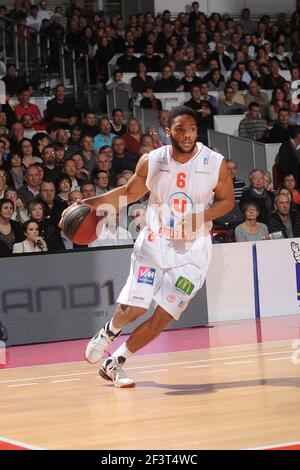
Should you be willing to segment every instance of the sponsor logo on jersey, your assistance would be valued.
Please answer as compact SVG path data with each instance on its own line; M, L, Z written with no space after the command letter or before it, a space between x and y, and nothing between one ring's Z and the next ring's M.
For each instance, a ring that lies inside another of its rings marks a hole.
M191 295L192 291L194 290L195 286L191 281L181 276L177 279L175 286L177 289L178 290L186 295Z
M178 305L178 308L181 309L184 307L185 303L181 300Z
M141 301L145 300L144 297L134 296L133 296L133 299L139 300L143 300Z
M209 156L207 156L203 158L203 165L208 165L209 161Z
M176 297L177 296L170 294L172 295L168 295L167 300L169 303L173 303L175 301Z
M145 266L141 266L139 269L137 282L140 283L147 284L152 286L154 284L155 270L154 268L149 267Z
M195 170L195 174L197 174L202 175L200 174L206 175L210 175L210 172L209 171L199 170Z

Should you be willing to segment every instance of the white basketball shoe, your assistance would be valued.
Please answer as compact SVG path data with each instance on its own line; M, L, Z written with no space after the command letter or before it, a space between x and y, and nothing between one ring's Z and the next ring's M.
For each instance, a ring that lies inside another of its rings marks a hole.
M135 382L131 378L127 376L126 372L123 370L122 366L126 360L122 357L118 358L111 356L105 360L100 370L99 371L99 375L104 379L113 382L115 387L120 388L130 388L135 386Z
M100 330L89 342L86 348L85 357L88 362L93 364L99 361L104 353L107 351L115 339L120 335L121 331L116 334L112 333L109 329L110 322L107 322L104 327L100 329Z

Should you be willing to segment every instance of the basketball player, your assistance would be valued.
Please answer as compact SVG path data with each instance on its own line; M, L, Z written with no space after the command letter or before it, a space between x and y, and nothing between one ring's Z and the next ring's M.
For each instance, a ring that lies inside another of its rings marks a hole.
M124 371L123 364L130 356L156 338L173 319L178 320L190 301L204 283L211 256L211 221L228 213L234 207L234 194L231 179L228 175L226 163L220 154L197 142L197 116L192 109L182 106L173 109L170 113L168 123L168 131L172 145L162 147L142 156L137 165L135 173L125 186L119 187L99 196L83 200L82 202L97 207L107 203L118 207L120 197L127 197L127 204L135 202L150 191L150 196L146 216L146 225L136 240L133 250L129 277L119 296L116 309L112 319L91 339L86 348L86 359L91 363L97 362L120 334L123 327L146 313L153 299L156 306L153 316L140 325L116 351L104 361L99 373L102 378L112 381L116 387L131 387L135 385L133 380ZM214 194L217 200L213 205Z

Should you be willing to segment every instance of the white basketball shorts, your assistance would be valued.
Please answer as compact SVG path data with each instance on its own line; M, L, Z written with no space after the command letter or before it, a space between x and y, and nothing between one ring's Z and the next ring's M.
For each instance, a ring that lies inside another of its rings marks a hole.
M130 273L124 286L117 300L120 304L139 307L148 309L153 301L165 310L176 320L178 320L190 301L203 285L206 277L211 257L211 240L209 235L204 244L200 254L194 262L175 267L165 269L153 262L148 258L143 257L139 251L133 251L131 259Z

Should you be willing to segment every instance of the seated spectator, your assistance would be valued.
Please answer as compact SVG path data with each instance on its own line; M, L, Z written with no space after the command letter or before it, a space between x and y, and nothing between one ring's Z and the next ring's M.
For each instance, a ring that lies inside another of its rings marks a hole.
M223 72L230 70L230 69L232 62L231 58L229 56L225 51L224 43L223 45L222 42L220 42L216 44L216 46L215 51L214 51L209 55L208 60L214 59L217 61L219 70Z
M116 136L120 136L126 132L126 128L124 124L123 123L124 114L123 110L119 108L116 108L112 110L112 119L110 120L112 131Z
M200 93L200 97L201 101L206 101L215 108L217 109L218 105L218 99L212 95L211 95L207 92L209 92L208 86L206 82L204 82L199 85Z
M269 130L269 136L268 141L272 143L282 143L288 141L291 135L292 127L294 126L290 126L289 121L289 113L287 109L285 108L281 108L278 113L278 122L275 123L273 127Z
M70 191L71 193L72 182L70 178L66 175L61 175L57 182L57 190L56 199L60 199L64 202L68 203L68 198Z
M289 140L281 145L279 150L278 169L278 176L280 181L282 182L286 174L291 174L295 176L297 188L300 186L300 126L294 126L291 130L291 136Z
M29 166L34 164L37 163L42 163L42 159L38 157L33 155L33 148L31 140L26 138L24 138L20 141L19 146L19 151L20 155L22 158L22 165L24 169L28 168Z
M159 139L163 146L164 145L169 145L171 144L171 140L168 134L167 135L168 121L169 111L165 110L161 110L159 114L159 128L158 126Z
M293 102L293 100L292 99L289 103L289 124L293 126L299 126L300 124L300 118L299 105L297 102Z
M95 176L96 194L97 196L104 193L108 191L108 173L102 170L98 170L96 171L95 172Z
M40 176L40 172L36 164L33 164L26 168L24 178L25 183L17 190L18 198L20 198L24 205L26 205L30 202L37 198L39 194Z
M137 69L137 73L136 76L131 79L131 86L133 91L137 93L142 93L145 88L148 87L153 87L154 89L155 84L154 80L152 76L147 74L147 69L146 65L142 62L139 62Z
M4 198L4 194L6 189L7 189L6 179L6 175L4 170L0 170L0 199Z
M116 177L124 170L128 170L135 171L138 159L136 155L126 151L126 143L123 137L116 137L113 141L113 157L111 171L113 184L115 184ZM101 169L106 170L106 167Z
M198 135L198 140L203 142L206 146L208 143L207 129L213 129L213 117L216 113L216 109L207 101L202 101L201 96L201 91L199 86L193 86L191 92L191 99L183 104L193 109L197 113Z
M90 174L88 170L86 169L84 160L83 156L79 153L77 153L72 156L72 160L75 162L76 170L76 178L80 179L78 180L86 181L90 178Z
M258 205L254 202L249 202L244 204L242 208L242 212L244 217L244 222L239 225L235 228L235 238L236 242L256 241L265 240L269 238L268 231L268 227L264 223L260 223L257 221L259 214L259 209Z
M273 208L274 195L272 192L265 190L265 181L263 172L259 170L255 169L250 172L249 178L250 184L248 189L243 192L240 202L240 208L242 209L245 203L254 202L258 205L259 211L258 218L258 222L265 223L263 224L268 225L269 220L271 212Z
M121 70L124 73L134 73L136 72L139 61L139 59L135 56L134 55L134 49L131 45L127 45L125 49L125 53L118 58L117 61L116 65L120 71Z
M274 204L275 210L271 215L268 226L269 231L271 239L286 238L295 238L300 237L300 214L296 211L291 211L291 203L287 195L281 194L276 196Z
M76 190L74 191L70 191L69 195L68 196L68 206L70 206L76 202L77 200L81 200L83 199L83 195L82 195L81 191Z
M146 131L146 135L150 136L152 140L152 144L154 148L155 149L156 149L162 146L162 144L160 140L159 141L159 136L158 129L152 126L153 127L148 127Z
M0 139L0 169L2 169L6 170L9 166L7 159L4 159L5 151L5 145L6 145L5 141Z
M19 146L21 142L24 137L24 128L22 124L18 122L15 122L12 126L11 128L10 143L12 151L17 151Z
M126 131L126 133L122 136L125 142L125 148L126 152L132 154L137 158L139 154L139 150L141 145L142 136L141 127L139 121L135 118L129 118L127 122Z
M9 172L12 178L15 189L18 190L24 183L24 171L22 167L22 160L19 154L17 153L11 153L8 158Z
M91 181L87 181L87 182L82 183L81 188L80 188L83 198L84 199L96 196L96 190L94 182Z
M234 188L234 194L235 200L238 204L239 203L243 193L247 188L245 182L236 178L237 172L238 166L237 168L237 163L233 160L230 159L226 161L227 165L228 174L232 180Z
M243 114L246 108L238 103L234 102L234 97L235 93L234 89L230 86L226 86L225 91L224 89L225 100L220 102L217 109L217 114L220 115L228 115Z
M162 105L161 100L157 99L155 96L153 88L148 88L143 91L143 97L140 102L141 109L142 108L147 109L151 109L155 111L161 111L162 109Z
M2 135L7 135L9 134L9 130L7 126L7 121L6 114L4 112L0 111L0 139Z
M98 134L99 130L98 131L98 127L96 124L96 116L94 112L89 110L84 113L84 120L82 126L81 124L82 135L83 137L87 135L92 137L93 138Z
M24 130L24 137L30 139L32 139L34 135L38 134L37 133L37 132L33 127L34 122L32 117L30 114L26 114L25 112L21 118L21 122L23 126Z
M267 171L263 171L265 183L265 186L264 186L267 191L272 191L274 190L273 185L271 173Z
M107 145L111 146L112 144L112 140L117 136L111 132L111 125L110 121L108 117L102 117L99 121L99 127L100 133L95 136L93 146L93 150L97 152L98 151L104 146Z
M262 88L266 90L273 90L276 88L281 88L285 80L284 79L279 73L280 69L278 61L274 59L275 60L271 60L270 67L270 73L266 76L263 79L262 84Z
M270 123L274 124L273 123L278 120L278 112L283 108L287 110L288 110L288 104L285 100L284 98L284 94L281 88L275 88L273 91L272 97L269 108L267 117Z
M5 83L6 89L6 93L10 95L11 96L15 96L20 94L24 90L28 90L29 86L24 77L21 77L17 76L17 72L16 65L12 63L8 63L6 67L7 69L7 73L1 80Z
M248 108L250 104L250 103L255 102L259 104L262 118L264 119L266 118L269 105L270 104L268 96L266 93L260 91L260 87L258 81L256 80L251 80L248 86L250 88L249 89L248 93L244 96L245 104Z
M50 181L49 182L43 181L40 186L39 200L44 203L45 207L45 217L54 228L55 232L58 233L59 231L58 224L61 218L62 212L68 206L65 202L55 199L56 191L54 183Z
M169 65L165 65L162 70L162 78L156 80L155 85L154 91L158 93L164 93L179 92L183 91L184 87L180 82L180 80L175 77L172 73L171 67Z
M65 86L61 84L56 86L55 91L55 97L47 102L47 109L46 114L48 122L53 123L59 123L60 127L66 129L70 129L77 121L77 115L75 106L72 100L65 96Z
M298 189L297 188L296 180L293 174L286 174L283 180L282 187L290 192L292 196L292 200L299 211L300 208L300 193Z
M233 102L238 104L242 106L245 112L245 106L244 95L239 92L238 87L238 83L236 80L232 79L227 81L225 89L228 87L229 87L233 88L234 92L233 99L232 97ZM219 102L224 102L225 100L225 95L224 93L219 96Z
M291 66L291 63L288 57L285 53L285 45L282 43L280 43L276 45L276 51L274 57L275 58L276 58L279 64L280 69L283 70L290 70Z
M2 198L0 201L0 241L6 244L9 251L12 252L13 246L16 242L17 243L24 239L22 231L21 226L18 222L11 220L14 212L14 204L10 199L6 198Z
M42 117L39 109L37 105L30 103L30 97L31 99L30 92L27 90L23 90L19 98L20 103L14 108L14 111L19 122L24 114L28 114L32 116L33 122L33 123L37 123L41 121Z
M70 191L79 190L80 190L80 186L83 181L76 177L77 175L77 171L75 162L71 159L68 159L64 161L62 174L69 177L69 178L71 182L71 186Z
M246 117L240 122L238 131L239 137L254 140L263 140L265 132L269 128L265 119L261 118L260 112L260 108L259 104L255 102L251 102L248 107L248 113Z
M0 112L5 114L6 119L5 122L5 127L8 127L6 128L11 129L12 124L17 121L15 114L10 105L8 101L9 94L6 94L6 102L3 104L0 103ZM3 116L2 119L3 121Z
M50 141L49 137L46 133L42 132L37 132L32 139L33 150L33 154L38 157L41 157L42 151L45 146L49 145Z
M142 147L143 149L147 148L147 152L153 151L155 147L154 146L152 138L149 134L144 134L142 138L141 146L140 150ZM141 156L141 151L140 154Z
M211 77L210 79L206 79L206 82L210 91L223 91L225 88L225 80L223 76L218 69L216 69L211 72Z
M153 44L149 43L148 43L145 48L145 54L140 57L140 61L146 65L147 71L152 72L157 72L161 70L161 65L162 61L160 56L159 55L154 53L154 48Z
M16 189L8 187L7 188L4 193L4 197L9 199L13 202L14 206L14 212L11 219L21 224L22 224L28 219L26 210L25 209L24 205L20 199L18 197Z
M42 178L46 181L51 181L56 185L61 175L62 171L61 167L57 165L56 166L55 154L55 150L53 146L49 145L45 147L44 148L42 152L43 165L42 165L44 172L44 178Z
M97 154L93 149L94 140L92 136L88 135L84 135L82 139L81 144L81 149L80 153L82 156L84 160L85 166L87 169L89 173L91 173L96 163Z
M102 229L97 239L88 246L91 247L104 246L125 245L132 245L133 241L131 235L124 228L120 226L119 215L118 211L113 211L108 214L104 221Z
M23 231L26 239L21 242L13 244L12 254L30 253L43 252L49 251L47 245L44 239L40 235L39 230L39 226L37 222L32 220L29 220L23 224Z
M248 87L247 83L242 80L243 73L237 68L236 69L232 71L231 78L232 79L236 81L238 85L238 89L239 91L243 91L248 89ZM236 64L239 66L239 64L243 65L244 66L246 64L238 62L240 63Z
M183 91L186 92L190 92L193 85L201 85L202 81L201 77L196 76L196 74L193 67L192 68L192 64L189 63L184 66L184 77L181 79L181 83L184 87Z
M68 158L72 157L72 155L81 151L81 142L82 132L81 127L77 124L75 124L71 129L70 136L67 143L67 148L65 151L65 157Z
M123 73L121 70L117 69L116 68L113 72L113 78L106 83L106 90L109 91L119 87L127 89L129 92L130 87L124 82Z

